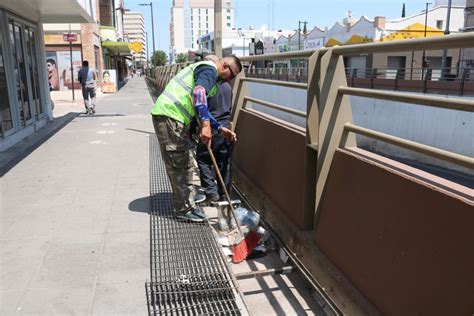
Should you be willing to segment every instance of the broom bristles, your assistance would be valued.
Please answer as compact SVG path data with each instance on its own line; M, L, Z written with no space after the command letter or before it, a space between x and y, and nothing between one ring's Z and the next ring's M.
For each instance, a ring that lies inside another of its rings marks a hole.
M253 251L258 244L261 238L255 231L250 231L248 235L242 241L231 248L233 254L232 259L233 263L239 263L246 259L249 254Z

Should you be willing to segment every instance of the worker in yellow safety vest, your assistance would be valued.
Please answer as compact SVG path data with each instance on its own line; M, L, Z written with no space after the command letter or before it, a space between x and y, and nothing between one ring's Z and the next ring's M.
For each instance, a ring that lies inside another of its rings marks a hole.
M197 173L197 167L192 150L194 146L189 136L189 127L196 115L202 124L201 133L201 142L206 144L211 141L213 129L219 132L230 141L236 141L236 134L229 129L221 126L208 111L207 98L217 94L217 81L230 81L242 71L242 64L236 56L228 56L220 59L212 55L208 60L195 63L186 67L170 80L165 89L158 98L151 111L154 127L160 146L161 155L164 162L174 195L175 216L180 219L190 220L196 222L201 222L207 219L205 213L197 206L195 201L196 191L193 185L193 174Z

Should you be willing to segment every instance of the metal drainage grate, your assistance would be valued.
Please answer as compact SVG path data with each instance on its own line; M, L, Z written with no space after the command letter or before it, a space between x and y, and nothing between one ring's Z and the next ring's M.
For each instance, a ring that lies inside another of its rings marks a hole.
M161 156L157 139L153 135L150 139L150 174L151 218L150 226L151 240L151 282L146 284L147 300L150 315L189 315L216 314L237 315L248 314L235 280L216 240L212 229L208 223L197 223L175 219L173 215L173 197L171 188Z

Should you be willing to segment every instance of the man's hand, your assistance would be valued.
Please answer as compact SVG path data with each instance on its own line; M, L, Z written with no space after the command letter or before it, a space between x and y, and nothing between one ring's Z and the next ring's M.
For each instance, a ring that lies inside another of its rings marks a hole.
M232 142L236 142L237 140L236 133L229 129L224 127L221 127L220 131L226 139L227 139Z
M202 122L201 135L201 142L204 144L210 144L212 137L210 122L209 120L206 120Z

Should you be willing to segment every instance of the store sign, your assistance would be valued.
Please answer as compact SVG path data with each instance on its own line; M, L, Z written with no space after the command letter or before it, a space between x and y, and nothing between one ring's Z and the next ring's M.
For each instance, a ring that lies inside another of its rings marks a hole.
M318 38L316 39L305 40L304 43L304 49L307 50L311 50L319 48L323 46L323 38Z
M45 45L63 45L68 44L70 43L66 40L64 40L64 38L62 34L46 34L45 33L44 38ZM79 44L81 43L81 39L80 34L76 34L77 36L77 41L75 41L75 44Z
M67 42L76 42L77 40L77 34L73 33L67 33L63 34L63 40Z
M138 42L134 41L136 42L131 42L129 45L130 49L136 53L140 53L142 51L143 47L142 43L140 42Z

